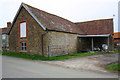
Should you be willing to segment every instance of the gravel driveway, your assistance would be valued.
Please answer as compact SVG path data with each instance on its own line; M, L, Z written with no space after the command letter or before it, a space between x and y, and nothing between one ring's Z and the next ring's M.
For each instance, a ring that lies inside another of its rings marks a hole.
M114 62L117 62L118 60L118 53L113 53L115 54L102 54L90 56L84 57L80 57L66 60L60 61L42 61L42 62L50 64L64 67L68 68L77 69L89 70L96 71L109 72L103 69L104 64L105 65L110 64Z

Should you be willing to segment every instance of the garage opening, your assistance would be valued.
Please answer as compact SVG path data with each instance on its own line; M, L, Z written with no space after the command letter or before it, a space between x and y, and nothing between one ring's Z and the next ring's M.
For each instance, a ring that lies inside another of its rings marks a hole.
M78 48L79 52L83 52L96 51L102 51L103 49L103 45L107 45L109 49L109 41L110 43L109 39L109 35L80 35L82 36L78 36L78 42L79 40Z

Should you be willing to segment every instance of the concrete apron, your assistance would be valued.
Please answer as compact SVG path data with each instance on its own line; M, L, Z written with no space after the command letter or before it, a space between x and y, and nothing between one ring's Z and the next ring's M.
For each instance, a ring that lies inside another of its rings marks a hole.
M118 53L115 54L110 54L96 55L84 57L75 58L67 60L59 61L41 61L45 63L54 65L63 67L68 68L80 70L86 70L100 72L110 72L106 70L102 67L108 64L110 64L118 61Z

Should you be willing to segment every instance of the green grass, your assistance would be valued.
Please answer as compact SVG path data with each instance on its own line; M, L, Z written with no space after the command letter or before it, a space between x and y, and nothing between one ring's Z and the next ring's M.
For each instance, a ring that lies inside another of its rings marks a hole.
M120 64L113 64L106 66L105 69L112 71L120 71Z
M42 60L46 61L59 60L64 60L78 57L82 57L94 55L101 54L106 54L107 53L108 55L108 52L99 52L85 53L76 53L69 55L65 55L50 57L45 57L35 54L32 55L24 53L12 52L2 52L2 55L10 56L15 57L27 59L36 60ZM111 53L110 51L109 53Z

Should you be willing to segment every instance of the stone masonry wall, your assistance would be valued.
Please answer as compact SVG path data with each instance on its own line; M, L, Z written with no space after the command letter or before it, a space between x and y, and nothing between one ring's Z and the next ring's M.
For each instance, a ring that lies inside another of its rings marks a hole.
M50 55L48 56L54 56L68 54L76 53L77 51L77 35L75 34L65 33L61 32L57 32L49 31L46 35L47 39L48 37L48 42L45 44L49 44L45 46L47 47L43 49L47 49L44 51L49 53L46 53Z
M13 52L18 52L19 51L19 47L18 43L20 40L27 40L27 43L28 53L33 54L38 54L42 55L42 37L41 37L43 33L44 35L45 31L43 31L43 30L38 24L29 14L24 8L22 8L20 13L17 18L14 24L9 36L9 43L10 51ZM20 39L18 36L18 22L22 20L27 20L28 22L28 32L27 30L28 34L28 36L29 37L25 38Z

